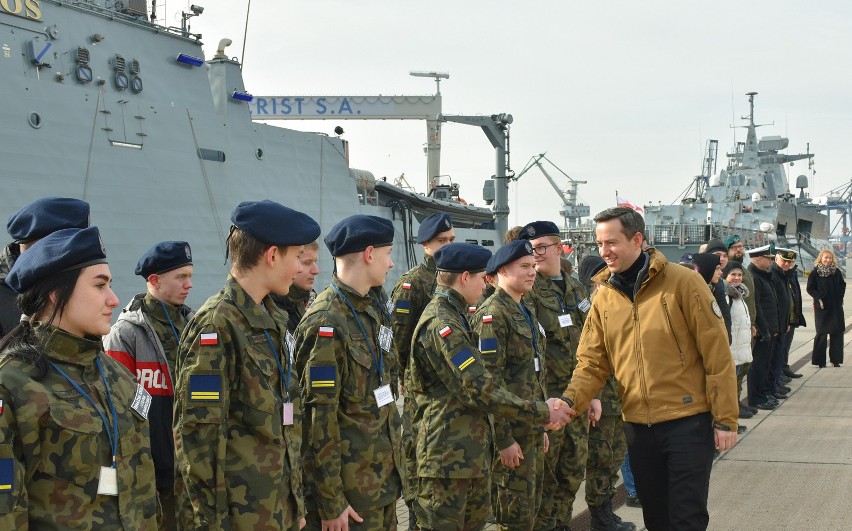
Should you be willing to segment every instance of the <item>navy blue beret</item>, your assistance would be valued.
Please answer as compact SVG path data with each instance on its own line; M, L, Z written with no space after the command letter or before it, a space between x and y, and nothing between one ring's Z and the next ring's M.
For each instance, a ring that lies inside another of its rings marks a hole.
M518 239L532 240L544 236L551 235L560 236L560 231L558 227L555 223L548 221L535 221L524 226L518 235Z
M68 228L87 228L90 223L90 204L79 199L55 197L48 197L36 200L26 205L10 216L7 222L7 230L14 241L21 243L27 243L41 238L55 231Z
M305 245L313 242L319 237L321 230L316 221L304 213L291 209L271 200L241 202L232 212L231 219L232 224L260 241L269 244L283 247Z
M434 238L439 234L451 230L453 227L449 215L441 213L433 214L424 219L419 226L417 243L423 244Z
M188 243L183 241L165 241L156 244L143 254L136 266L135 274L147 279L150 275L164 273L192 263L192 258L191 249Z
M492 255L491 251L479 245L467 243L451 243L440 248L434 253L434 257L438 271L461 272L467 271L473 273L485 270Z
M88 266L107 262L105 252L98 228L94 226L85 229L73 228L63 229L52 233L39 240L18 257L6 278L6 284L15 292L20 293L26 290L42 278L70 270L81 269Z
M324 242L333 257L342 256L348 254L362 251L369 246L379 247L392 245L394 237L394 226L390 220L376 216L359 214L347 217L335 225L324 238Z
M487 274L492 275L496 274L501 267L525 256L533 255L533 251L531 243L528 240L522 239L520 240L515 240L501 247L491 258L488 262L486 270Z

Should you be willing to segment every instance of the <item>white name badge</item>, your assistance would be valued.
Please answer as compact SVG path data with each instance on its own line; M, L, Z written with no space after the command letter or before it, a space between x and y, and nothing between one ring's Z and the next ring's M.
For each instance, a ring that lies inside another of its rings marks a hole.
M391 329L385 325L381 325L379 332L379 342L380 348L386 352L390 352L393 334Z
M591 307L591 305L590 301L586 298L578 304L578 308L584 313L587 313Z
M394 307L393 301L389 299L386 304L386 308L388 313L391 314L393 313Z
M137 384L136 392L131 405L131 408L143 418L147 421L152 398L150 394L139 384Z
M283 404L283 413L282 417L284 426L289 426L293 425L294 421L294 415L293 404L289 402Z
M560 327L564 327L571 326L573 323L572 319L570 315L571 314L563 314L558 317Z
M293 335L288 330L287 332L285 341L288 352L291 365L294 363L295 339Z
M115 468L102 466L100 472L97 494L101 495L118 496L117 476Z
M539 358L540 357L536 356L534 358L534 366L535 372L540 372L540 365Z
M374 394L377 402L378 407L382 407L393 402L393 395L389 384L385 384L374 390Z
M542 324L540 322L538 323L539 329L542 335L546 335L546 332Z

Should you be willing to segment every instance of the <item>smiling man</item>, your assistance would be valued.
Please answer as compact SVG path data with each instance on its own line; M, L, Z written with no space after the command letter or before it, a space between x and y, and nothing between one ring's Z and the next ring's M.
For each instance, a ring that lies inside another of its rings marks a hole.
M610 375L614 373L620 388L631 465L642 505L645 524L650 531L706 529L708 524L707 500L714 447L724 451L736 444L737 413L735 372L720 309L700 275L684 267L668 264L664 256L652 248L643 252L644 219L630 208L614 207L596 215L596 243L607 268L593 277L600 287L587 317L577 353L578 365L563 396L575 411L583 411Z

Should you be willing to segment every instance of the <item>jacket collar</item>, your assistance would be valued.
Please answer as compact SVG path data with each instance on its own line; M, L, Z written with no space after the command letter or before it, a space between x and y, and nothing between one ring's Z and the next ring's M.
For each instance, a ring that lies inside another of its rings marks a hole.
M647 257L645 265L639 273L634 288L634 297L644 283L651 280L659 274L663 274L668 262L664 254L658 251L653 247L642 253ZM593 282L604 285L616 289L611 283L612 274L606 266L592 278Z
M273 317L278 311L276 305L269 296L264 297L261 304L255 303L249 294L240 285L232 275L229 275L224 290L225 296L231 300L253 328L273 330L277 328L275 319Z
M433 256L424 253L423 265L431 272L437 272L437 268L435 260Z
M303 302L307 300L311 294L311 292L298 287L292 284L287 296L291 301L296 302Z
M39 323L36 327L36 334L43 346L45 354L53 360L84 366L91 366L98 353L104 349L100 337L93 336L83 337L77 336L57 327Z
M357 312L366 312L373 302L372 298L369 292L366 296L362 296L355 290L344 283L335 275L331 283L338 288L341 292L345 294Z

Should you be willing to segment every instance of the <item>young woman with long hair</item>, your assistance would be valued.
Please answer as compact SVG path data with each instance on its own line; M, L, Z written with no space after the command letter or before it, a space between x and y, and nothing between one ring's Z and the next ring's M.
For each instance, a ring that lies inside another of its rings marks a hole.
M834 254L831 250L822 250L817 258L815 265L808 278L806 291L813 297L816 333L814 340L812 359L812 364L821 367L826 367L826 347L828 346L829 361L837 368L843 363L843 338L845 326L843 303L846 288L846 284L842 274L835 263Z

